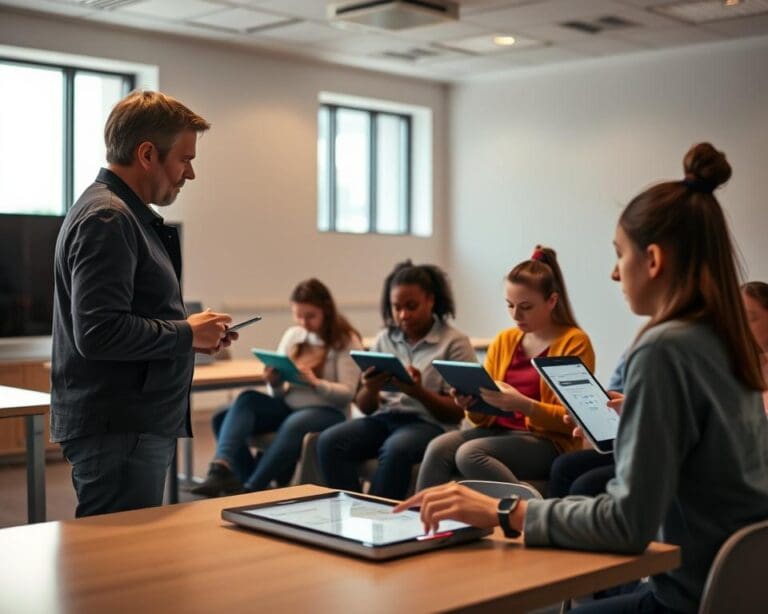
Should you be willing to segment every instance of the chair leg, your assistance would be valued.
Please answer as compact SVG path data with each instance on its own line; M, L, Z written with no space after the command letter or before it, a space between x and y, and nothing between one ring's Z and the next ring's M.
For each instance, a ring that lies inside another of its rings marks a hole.
M572 609L572 604L571 599L567 599L562 602L560 610L560 614L564 614Z

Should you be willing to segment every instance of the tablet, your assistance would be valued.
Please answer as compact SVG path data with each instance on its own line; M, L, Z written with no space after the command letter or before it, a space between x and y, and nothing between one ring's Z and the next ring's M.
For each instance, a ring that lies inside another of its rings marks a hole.
M287 355L276 352L258 348L252 348L251 351L255 357L259 359L265 366L270 367L276 370L284 380L294 384L306 386L307 384L298 368L295 364Z
M493 379L483 366L477 363L439 360L433 360L432 364L447 383L457 390L460 394L475 397L475 402L467 411L500 416L511 416L510 412L505 412L484 402L480 396L480 388L492 390L500 390Z
M606 405L610 398L580 358L573 356L563 356L559 357L544 357L532 359L533 365L562 402L568 412L582 429L586 437L599 453L609 453L613 451L613 443L618 430L619 416L613 409Z
M425 534L418 510L410 510L397 514L391 513L395 503L363 495L334 491L324 494L227 509L222 509L222 518L235 524L280 537L349 554L371 560L384 560L418 553L478 539L492 533L492 529L480 529L458 521L442 521L437 533Z
M393 377L407 384L414 384L413 380L403 364L394 354L366 351L353 350L349 352L351 357L363 372L371 367L375 367L375 373L388 373ZM395 386L390 384L383 386L382 390L400 392Z

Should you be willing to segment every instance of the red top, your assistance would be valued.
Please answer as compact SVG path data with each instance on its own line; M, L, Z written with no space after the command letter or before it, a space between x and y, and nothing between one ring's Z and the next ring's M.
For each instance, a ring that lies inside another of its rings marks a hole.
M504 382L513 386L522 394L536 401L541 401L540 386L540 376L525 353L521 341L516 348L511 361L505 373ZM528 431L528 427L525 420L525 415L519 412L513 412L508 416L498 417L496 421L497 425L507 429ZM546 356L549 348L545 348L538 356Z

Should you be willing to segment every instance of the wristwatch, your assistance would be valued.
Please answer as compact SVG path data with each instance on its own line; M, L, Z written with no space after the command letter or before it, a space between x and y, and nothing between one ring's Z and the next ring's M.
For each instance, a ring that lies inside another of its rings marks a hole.
M499 524L506 538L515 538L520 536L522 532L512 529L510 522L510 517L512 513L516 508L520 501L520 497L516 495L511 495L500 500L497 507L497 513Z

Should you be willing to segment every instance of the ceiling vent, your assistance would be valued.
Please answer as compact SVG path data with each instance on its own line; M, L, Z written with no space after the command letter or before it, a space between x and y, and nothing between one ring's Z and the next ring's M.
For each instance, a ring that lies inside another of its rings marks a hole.
M597 34L604 31L610 31L636 27L640 24L628 20L621 17L608 15L591 20L575 20L559 23L561 27L572 29L583 33L592 34Z
M443 55L440 51L431 49L419 48L411 48L411 49L400 51L385 51L379 54L382 57L389 59L394 59L413 63Z
M357 0L334 3L328 6L328 16L332 21L349 23L374 28L388 30L402 30L439 24L445 22L458 20L459 14L459 7L457 2L448 0Z

